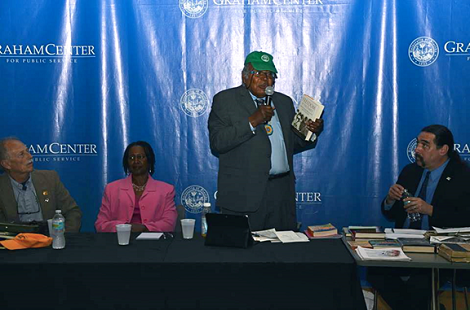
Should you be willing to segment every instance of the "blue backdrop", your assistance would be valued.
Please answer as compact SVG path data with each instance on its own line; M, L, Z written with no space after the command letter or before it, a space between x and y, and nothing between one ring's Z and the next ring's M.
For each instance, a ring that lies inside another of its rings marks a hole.
M93 231L105 183L124 177L121 164L123 152L128 143L144 139L153 146L157 159L154 177L175 185L177 192L176 202L184 204L189 216L199 219L200 205L208 201L215 205L218 159L211 154L208 139L207 120L213 95L224 89L240 85L244 58L252 50L262 50L272 54L279 72L276 89L290 96L297 102L304 93L319 99L325 106L325 127L316 148L296 155L298 219L305 225L330 222L339 227L354 224L392 226L380 214L380 202L404 165L414 160L412 151L414 140L422 127L435 123L446 125L453 131L458 151L465 160L470 160L469 105L465 103L470 94L468 83L470 63L470 2L466 0L383 0L379 1L349 0L70 0L1 0L0 5L0 136L17 136L29 146L37 169L55 169L84 212L82 231Z

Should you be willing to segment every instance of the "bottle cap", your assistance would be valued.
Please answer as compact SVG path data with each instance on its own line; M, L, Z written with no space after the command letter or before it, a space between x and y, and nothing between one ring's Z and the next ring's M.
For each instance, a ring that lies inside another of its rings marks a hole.
M212 204L208 202L204 202L206 203L203 203L203 207L210 207L211 205Z
M55 211L56 214L60 214L61 212L61 210L55 210Z

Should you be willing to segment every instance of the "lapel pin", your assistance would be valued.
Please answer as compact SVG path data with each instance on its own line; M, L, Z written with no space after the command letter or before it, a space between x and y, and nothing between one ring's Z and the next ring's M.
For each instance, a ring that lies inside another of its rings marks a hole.
M449 177L445 178L449 181L451 180L451 177Z
M45 201L47 204L49 202L49 198L46 198Z
M47 196L48 195L48 191L43 191L43 194L42 192L43 196Z

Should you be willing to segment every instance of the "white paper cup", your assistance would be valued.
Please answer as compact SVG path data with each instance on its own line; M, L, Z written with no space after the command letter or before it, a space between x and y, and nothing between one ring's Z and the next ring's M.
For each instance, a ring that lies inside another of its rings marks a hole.
M183 237L185 239L191 239L193 238L195 223L195 219L182 219L181 221Z
M53 237L52 223L52 219L48 219L47 221L48 225L49 235L51 237Z
M129 243L131 231L132 224L117 224L116 227L117 234L118 240L118 244L121 245L128 245Z

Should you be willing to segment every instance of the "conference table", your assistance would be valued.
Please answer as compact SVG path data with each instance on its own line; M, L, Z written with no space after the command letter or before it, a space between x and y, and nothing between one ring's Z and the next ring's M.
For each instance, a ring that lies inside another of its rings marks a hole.
M343 237L343 241L346 246L356 261L358 266L369 267L405 268L425 268L430 270L431 274L432 305L432 309L435 310L439 309L439 300L437 292L439 288L439 270L446 269L454 270L452 282L452 301L453 309L456 309L455 290L455 270L470 270L470 264L466 263L455 263L447 260L438 254L420 253L404 253L411 258L411 261L395 261L373 260L362 260L357 253L348 246L347 239Z
M204 246L204 238L196 234L192 240L185 240L178 234L174 236L167 234L163 240L137 240L134 233L128 246L118 246L115 233L78 233L66 235L66 249L54 250L50 247L46 248L19 250L0 250L0 283L1 309L211 309L366 309L355 261L341 240L312 240L307 243L258 243L248 249Z

